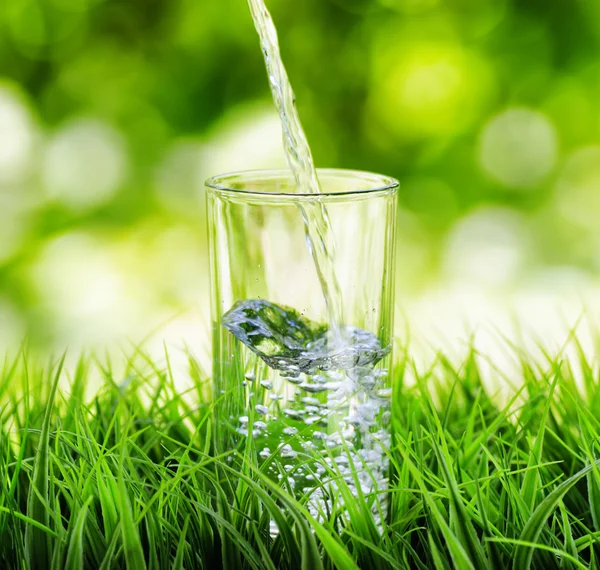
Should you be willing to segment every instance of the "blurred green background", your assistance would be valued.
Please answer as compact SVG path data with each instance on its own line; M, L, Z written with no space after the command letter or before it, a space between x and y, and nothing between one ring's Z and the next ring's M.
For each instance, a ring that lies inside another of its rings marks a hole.
M208 293L204 178L230 170L284 166L279 126L271 103L261 53L245 0L1 0L0 5L0 340L5 346L29 335L31 342L42 347L104 342L121 336L136 338L177 315L177 336L201 335L208 318ZM595 288L600 271L600 1L590 0L268 0L279 31L282 50L317 166L370 170L395 176L402 181L399 246L399 291L404 299L453 298L446 290L461 291L471 304L474 291L530 291L530 300L549 290L562 295Z

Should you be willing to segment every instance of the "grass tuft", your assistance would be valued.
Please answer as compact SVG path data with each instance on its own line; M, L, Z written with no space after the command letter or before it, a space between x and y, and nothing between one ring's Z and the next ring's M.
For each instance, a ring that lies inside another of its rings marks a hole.
M394 471L388 494L393 514L386 523L339 479L339 496L318 520L308 512L309 496L293 497L285 471L278 483L266 477L251 440L236 455L215 455L211 443L215 429L209 400L210 383L191 356L185 389L176 383L167 354L159 363L136 346L121 376L113 363L88 355L81 358L70 374L63 361L43 365L30 355L4 361L0 378L0 569L185 569L387 569L554 569L597 568L600 555L600 389L598 363L587 357L572 334L570 358L542 351L542 360L533 361L514 349L523 374L509 380L516 390L502 403L480 375L481 356L473 350L458 367L440 354L433 367L420 374L405 350L395 370L394 435L390 458ZM275 522L279 533L270 532Z

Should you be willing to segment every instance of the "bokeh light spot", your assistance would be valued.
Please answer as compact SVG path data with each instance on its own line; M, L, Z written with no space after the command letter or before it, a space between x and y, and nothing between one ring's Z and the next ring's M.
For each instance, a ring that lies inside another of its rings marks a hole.
M481 166L487 174L506 187L519 190L532 188L544 180L555 167L557 156L557 136L553 126L546 116L536 111L524 108L511 108L497 115L484 126L479 145L479 158Z
M35 133L32 119L28 109L22 97L19 96L17 91L5 85L0 84L0 184L16 182L23 178L28 172L31 167L31 161L33 153L35 140Z
M556 187L556 198L559 211L570 221L588 230L598 233L598 221L600 217L600 146L592 146L579 149L569 156L559 177Z
M203 195L205 180L209 177L221 173L246 170L269 168L287 168L282 146L282 135L281 124L275 111L261 104L246 106L235 110L223 120L209 140L203 145L198 166L198 187Z
M575 147L585 143L593 136L595 126L594 123L595 107L589 93L581 83L570 77L559 82L556 88L550 95L543 108L557 128L563 145Z
M0 193L0 264L4 263L16 254L26 243L26 239L30 226L30 205L27 200L23 200L22 194L15 192Z
M46 244L31 269L31 281L35 285L40 307L55 323L54 336L66 343L73 341L93 342L106 340L116 333L129 330L134 297L126 294L125 275L119 270L110 247L88 234L74 232L57 237Z
M126 158L125 145L120 134L115 130L102 122L92 119L80 119L68 123L49 141L44 158L43 181L48 196L65 204L73 210L82 211L101 205L110 199L123 182L126 172Z
M26 330L26 326L22 316L18 309L8 297L0 296L0 342L4 349L18 349L19 345L22 345L23 340Z
M223 172L230 168L243 170L255 168L265 168L273 165L273 160L284 165L281 124L276 113L269 108L263 108L261 112L256 108L237 111L229 120L224 121L208 145L207 143L203 150L205 164L216 165L218 172Z
M393 48L395 54L388 53L385 58L389 65L388 69L379 69L373 86L369 107L369 119L373 119L382 128L405 140L416 140L432 136L445 136L459 134L480 115L492 90L492 76L487 64L481 56L454 43L418 42L412 45L399 44Z
M32 48L39 48L45 44L47 40L48 33L42 8L38 3L32 0L23 0L18 2L9 2L6 11L6 20L10 31L18 48L28 50Z
M482 207L468 214L457 222L448 235L445 247L443 263L445 275L454 281L483 286L500 287L514 284L524 267L529 254L531 240L528 234L525 219L515 211L509 209L496 207Z
M164 208L175 213L185 216L197 216L199 210L204 210L204 200L198 200L197 187L198 183L197 176L198 165L202 159L202 146L199 141L189 140L183 140L177 142L170 147L156 170L154 184L157 197Z

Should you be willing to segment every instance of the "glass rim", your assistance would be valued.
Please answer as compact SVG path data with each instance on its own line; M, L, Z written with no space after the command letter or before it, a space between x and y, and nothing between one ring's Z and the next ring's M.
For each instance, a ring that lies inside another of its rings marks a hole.
M284 192L286 191L272 192L236 188L232 188L230 182L235 179L248 180L293 179L292 171L285 169L267 169L240 171L214 176L205 181L205 185L212 190L229 194L267 198L271 197L280 199L285 198L293 200L301 199L330 198L389 193L397 190L400 185L399 181L392 177L371 172L348 169L318 168L317 172L320 178L328 177L336 177L350 180L354 179L365 182L372 181L371 187L333 192L329 191L324 191L318 194L310 193Z

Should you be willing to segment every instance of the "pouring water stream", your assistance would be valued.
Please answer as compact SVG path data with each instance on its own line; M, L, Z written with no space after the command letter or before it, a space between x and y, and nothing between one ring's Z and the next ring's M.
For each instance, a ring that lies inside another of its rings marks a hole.
M274 102L281 120L285 155L296 182L297 194L315 194L315 200L300 206L306 232L307 244L312 255L327 308L329 325L336 339L340 341L340 333L344 318L341 289L334 269L335 249L334 239L326 207L318 198L322 191L314 164L312 154L297 111L294 93L281 58L277 32L269 11L262 0L248 0L255 26L259 35Z

